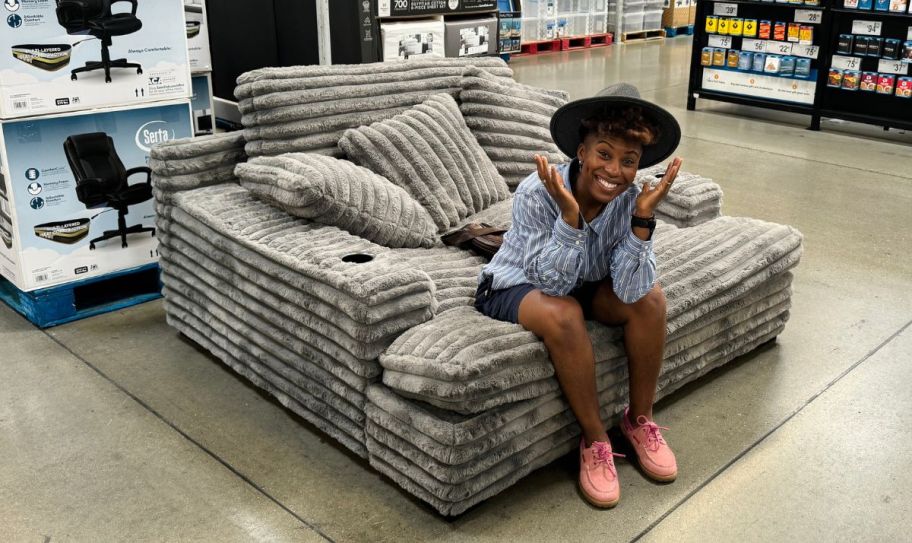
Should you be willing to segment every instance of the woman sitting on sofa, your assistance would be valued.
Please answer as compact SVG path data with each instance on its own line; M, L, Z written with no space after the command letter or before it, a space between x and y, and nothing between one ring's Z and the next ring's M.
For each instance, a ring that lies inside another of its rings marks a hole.
M656 265L650 238L655 227L654 210L670 189L682 162L675 158L656 187L633 185L637 170L659 163L673 153L680 140L680 126L667 111L640 98L636 87L618 83L593 97L568 103L555 113L550 124L554 141L565 154L576 157L569 163L550 167L545 157L536 156L537 169L516 190L513 206L513 223L498 252L481 273L475 307L492 318L520 324L541 338L548 349L560 386L583 432L580 447L580 487L587 501L599 507L613 507L620 499L620 490L606 427L600 415L593 350L584 321L590 318L610 326L623 326L629 373L629 405L620 419L621 432L631 443L644 473L657 481L672 482L677 474L676 460L651 414L664 351L666 330L666 301L661 287L656 283Z

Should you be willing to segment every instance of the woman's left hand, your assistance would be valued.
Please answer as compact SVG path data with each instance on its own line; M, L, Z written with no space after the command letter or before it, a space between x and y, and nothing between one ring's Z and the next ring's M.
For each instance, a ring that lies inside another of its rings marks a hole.
M657 206L669 191L679 171L682 162L682 158L676 157L668 166L666 171L661 180L656 186L652 186L648 183L644 183L641 191L637 198L635 206L635 215L644 218L650 218L654 216L654 212Z

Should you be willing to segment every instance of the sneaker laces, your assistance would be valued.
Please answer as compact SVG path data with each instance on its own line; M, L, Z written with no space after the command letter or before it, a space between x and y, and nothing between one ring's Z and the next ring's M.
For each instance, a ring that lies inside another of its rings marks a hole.
M658 450L660 446L667 444L661 434L660 430L668 430L671 428L658 426L655 422L647 420L646 417L641 415L637 420L637 422L641 427L645 429L646 437L646 446L649 450L654 452Z
M614 477L617 475L614 464L613 457L619 457L623 458L624 454L615 453L611 450L609 445L604 442L593 442L592 446L594 449L593 453L594 459L594 465L605 464Z

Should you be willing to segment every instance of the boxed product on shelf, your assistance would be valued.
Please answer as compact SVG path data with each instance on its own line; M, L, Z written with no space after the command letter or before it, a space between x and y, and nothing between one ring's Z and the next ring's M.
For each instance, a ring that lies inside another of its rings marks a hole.
M877 11L885 11L883 12L889 11L890 4L890 0L874 0L874 10Z
M840 88L842 84L843 72L841 69L831 68L828 76L827 85L830 87Z
M912 98L912 78L908 77L899 77L896 83L896 96L903 98Z
M901 53L901 44L900 40L896 39L889 38L884 40L884 42L882 54L883 58L894 60L898 60Z
M205 0L183 0L184 4L187 44L189 56L189 65L192 72L202 72L211 71L212 67Z
M445 20L444 52L447 57L461 57L485 55L493 55L497 53L497 37L498 21L496 16L488 16L463 20Z
M758 24L758 37L761 39L771 39L772 35L772 22L768 20L761 20Z
M876 92L880 94L887 94L885 95L893 94L896 79L895 75L891 74L879 74L877 83Z
M758 21L755 19L745 19L744 21L742 33L744 37L753 38L757 36L758 28Z
M735 17L729 19L728 26L728 34L732 36L741 36L743 31L743 19Z
M892 12L904 13L909 11L909 4L908 0L890 0L889 11Z
M368 7L372 4L376 7L376 17L394 17L431 16L445 14L455 14L497 10L499 0L371 0L363 0ZM539 1L555 4L555 0L523 0L523 12ZM258 2L251 2L252 6Z
M8 16L2 35L2 47L10 53L0 59L0 116L5 119L190 97L189 66L183 0L162 0L127 3L122 13L120 2L115 13L93 11L79 2L36 1L18 3L19 8Z
M498 40L499 44L498 51L501 53L521 52L522 24L521 12L507 12L501 11L498 16L499 20L499 27Z
M877 72L863 72L860 81L859 88L861 91L872 92L876 91L878 76Z
M850 34L840 34L838 38L836 49L836 53L847 55L852 53L854 42L854 36Z
M847 90L854 91L859 89L859 87L861 76L861 71L853 71L844 71L842 79L842 89Z
M386 22L381 22L380 27L384 61L397 60L425 57L445 57L445 30L443 16L406 21Z
M194 133L198 136L214 133L215 121L212 99L212 83L210 74L195 74L192 78L193 95L191 101L191 108L193 112Z
M21 290L28 291L152 263L157 260L157 241L154 234L155 215L147 163L151 145L193 135L189 102L184 100L145 105L0 122L0 167L9 205L11 244L0 244L0 273Z
M902 53L901 59L905 62L912 63L912 40L903 42Z

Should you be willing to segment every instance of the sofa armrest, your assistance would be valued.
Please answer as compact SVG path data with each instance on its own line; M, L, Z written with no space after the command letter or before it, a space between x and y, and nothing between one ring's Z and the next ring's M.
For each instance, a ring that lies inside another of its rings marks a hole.
M722 191L719 185L710 179L691 173L679 172L678 176L669 192L656 209L656 218L679 227L693 227L721 216L722 196ZM656 183L666 169L666 165L657 165L638 172L636 183Z
M172 251L182 252L192 262L197 262L200 255L208 255L226 269L276 295L274 306L287 302L292 305L278 311L288 315L291 324L304 325L306 340L340 344L358 359L374 360L384 348L404 331L433 317L438 309L434 283L427 273L415 268L393 251L333 227L319 225L295 218L254 198L247 190L238 186L222 185L177 193L172 200L171 225L162 244ZM195 247L199 254L190 254Z
M239 132L230 132L196 138L176 140L155 146L151 150L149 163L152 173L153 184L160 192L173 193L208 186L229 183L237 184L237 179L234 175L234 168L238 163L246 161L243 134Z

